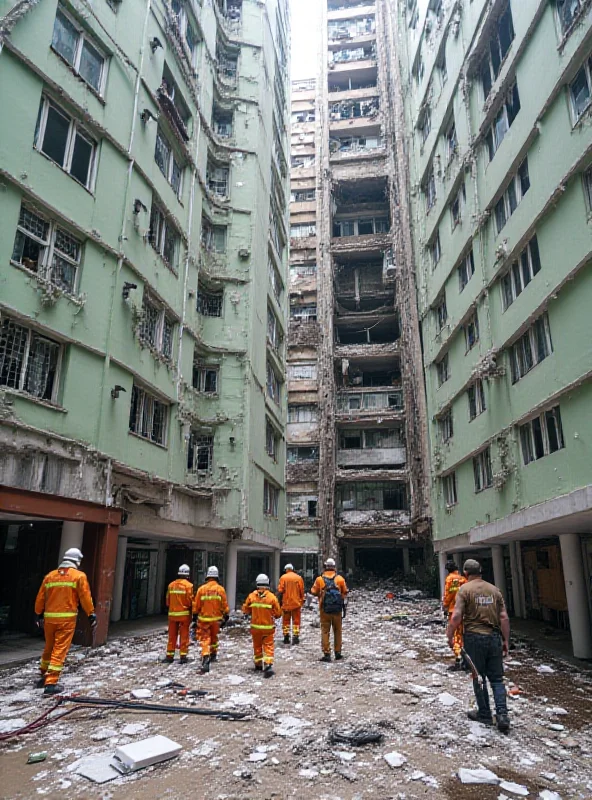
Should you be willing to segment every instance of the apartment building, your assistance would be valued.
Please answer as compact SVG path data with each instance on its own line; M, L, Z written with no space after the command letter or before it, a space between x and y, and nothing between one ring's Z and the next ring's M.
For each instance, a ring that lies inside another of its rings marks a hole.
M512 613L571 630L574 655L591 658L590 583L592 572L592 361L589 301L591 296L592 140L590 132L592 89L592 19L589 2L499 0L463 2L401 0L392 3L392 22L397 35L409 135L411 213L427 391L435 546L443 566L446 555L479 557L505 595Z
M423 570L425 541L430 529L427 489L427 459L423 378L410 239L401 220L401 155L396 145L396 108L402 116L400 89L392 80L388 66L395 53L385 0L325 0L322 9L322 42L317 81L297 81L292 88L290 247L290 319L288 335L287 530L284 560L296 561L307 574L315 568L317 555L338 555L347 573L389 575Z
M201 581L209 564L218 564L232 604L249 590L256 573L266 571L277 577L284 530L285 333L283 323L287 301L287 157L289 26L287 0L158 0L33 2L8 4L0 36L0 198L0 630L30 632L34 596L43 575L67 546L81 546L99 612L99 641L105 640L109 619L132 618L162 611L165 586L183 562L190 563L194 582Z

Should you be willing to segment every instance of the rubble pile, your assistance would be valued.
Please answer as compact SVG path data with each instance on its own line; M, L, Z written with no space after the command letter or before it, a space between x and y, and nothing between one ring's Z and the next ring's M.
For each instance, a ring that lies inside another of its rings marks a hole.
M454 660L444 637L444 620L437 601L404 586L377 582L370 588L352 590L344 626L344 661L321 664L317 607L304 610L300 646L284 646L279 631L276 640L276 676L266 681L253 671L250 635L241 621L222 633L220 658L208 675L200 676L198 651L192 645L190 664L163 665L166 631L141 638L110 641L106 647L72 651L62 681L65 692L132 702L135 695L146 699L133 702L246 712L246 718L234 720L113 708L82 708L34 733L7 739L0 746L3 769L2 796L13 798L57 797L80 798L184 798L188 796L225 800L302 798L313 800L411 800L415 798L531 798L545 800L592 798L592 676L534 651L527 643L518 642L506 664L512 728L508 737L465 718L473 700L469 674L450 670ZM0 684L0 731L11 732L28 724L56 703L33 688L38 666L32 663L5 671ZM180 746L173 758L124 774L108 772L106 784L94 781L92 765L159 735ZM44 760L27 764L29 755L47 754ZM74 705L65 703L54 715Z

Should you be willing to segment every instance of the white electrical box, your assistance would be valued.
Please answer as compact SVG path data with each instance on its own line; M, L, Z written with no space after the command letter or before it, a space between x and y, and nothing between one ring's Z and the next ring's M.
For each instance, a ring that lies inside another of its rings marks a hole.
M182 746L162 735L157 735L141 741L119 747L115 751L111 761L113 767L123 774L127 774L170 759L178 755L182 749Z

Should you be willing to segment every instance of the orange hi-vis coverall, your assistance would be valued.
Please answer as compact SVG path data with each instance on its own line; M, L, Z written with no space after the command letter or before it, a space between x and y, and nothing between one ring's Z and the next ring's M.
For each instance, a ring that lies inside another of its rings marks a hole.
M94 614L94 607L87 578L85 573L73 567L60 567L46 575L37 594L35 605L35 613L44 616L45 647L40 662L40 669L45 678L45 685L53 685L57 683L70 647L76 626L79 603L87 615Z
M334 570L326 570L321 576L317 577L311 591L312 594L319 597L319 603L321 634L321 642L323 653L329 656L331 651L330 644L330 634L331 628L333 629L334 643L334 649L336 653L341 653L342 647L342 625L343 617L342 612L331 614L325 614L323 608L323 603L325 588L325 583L324 578L333 579L344 600L348 592L345 579Z
M467 582L466 578L460 574L458 570L447 575L445 582L444 594L442 601L444 609L447 610L449 621L454 611L457 595L461 586ZM460 659L463 645L463 627L461 623L455 632L453 642L453 650L457 659Z
M178 637L180 658L186 657L188 653L192 603L193 597L193 584L184 578L178 578L169 584L166 595L166 604L168 608L168 631L167 658L174 658Z
M197 637L201 645L201 656L217 655L219 644L219 638L220 625L225 615L230 613L225 590L215 578L210 578L197 591L193 603L193 613L198 615L198 624Z
M242 612L251 616L251 630L254 653L254 661L257 668L267 664L272 665L274 660L274 645L275 619L281 618L281 610L276 596L268 589L260 588L250 593L242 607Z
M295 571L288 571L281 576L278 586L278 593L282 595L282 600L281 607L283 619L283 636L290 636L290 625L292 622L292 632L295 637L299 637L301 621L301 609L304 603L305 598L304 581Z

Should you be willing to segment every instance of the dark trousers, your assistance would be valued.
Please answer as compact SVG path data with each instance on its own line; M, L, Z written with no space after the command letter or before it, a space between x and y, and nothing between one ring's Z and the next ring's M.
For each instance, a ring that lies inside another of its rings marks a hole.
M467 653L472 660L478 672L483 678L483 690L480 689L478 680L472 681L480 716L489 719L492 715L490 706L486 678L491 685L497 715L502 714L507 714L506 690L503 681L503 656L501 636L497 633L486 635L464 632L464 647Z

